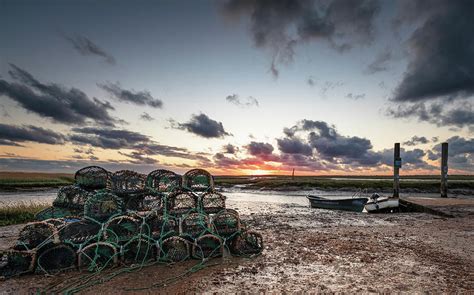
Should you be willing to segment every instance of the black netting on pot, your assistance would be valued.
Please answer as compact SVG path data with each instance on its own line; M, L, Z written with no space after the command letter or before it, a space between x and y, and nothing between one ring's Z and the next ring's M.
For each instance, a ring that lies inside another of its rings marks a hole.
M73 245L79 248L81 244L85 244L98 241L100 237L99 236L102 226L101 224L91 220L84 219L77 221L73 221L67 222L65 226L60 230L59 235L61 242Z
M148 194L144 192L139 192L141 193L131 193L124 195L121 196L122 201L123 199L124 205L126 210L135 211L142 210L144 199Z
M192 254L193 258L200 259L205 259L215 257L221 257L223 253L223 245L222 240L218 237L214 235L210 234L206 234L201 236L196 239L193 245L192 250Z
M225 209L225 205L226 197L220 193L216 192L208 192L204 194L203 194L201 198L201 202L202 210L207 213L209 214L214 213L216 213L224 209Z
M109 177L109 172L103 168L96 166L89 166L83 168L79 170L75 173L75 183L82 188L89 190L106 189Z
M99 221L104 221L113 215L119 214L124 212L124 205L123 200L116 195L112 193L105 191L99 191L87 200L84 206L84 216Z
M179 222L174 218L170 216L165 217L161 214L153 214L148 216L145 220L145 222L142 226L141 232L145 235L156 240L162 240L170 236L179 234Z
M182 180L181 176L171 171L162 169L158 169L148 174L146 182L146 186L153 191L164 193L168 193L172 192L181 187Z
M20 250L29 250L37 248L50 243L59 243L58 231L53 225L42 221L36 222L29 223L23 227L19 234L16 244L13 249Z
M155 260L157 255L157 247L155 243L151 240L143 238L137 237L128 242L122 247L121 251L121 255L123 264L127 265L138 264L143 264Z
M64 186L59 189L56 198L53 202L54 207L71 209L82 210L87 199L92 196L92 193L87 191L76 185L70 185L68 186Z
M212 218L212 222L213 228L218 235L224 237L230 237L235 235L241 228L241 224L240 219L237 213L233 210L223 210L216 214Z
M7 251L0 252L0 276L7 277L33 272L36 258L36 251L32 250L32 251L7 250Z
M139 209L145 211L163 211L163 200L164 198L161 193L155 192L147 192L142 199Z
M237 235L235 239L232 241L230 249L232 254L239 255L253 255L260 254L263 250L263 240L262 235L258 233L253 231L244 231Z
M183 179L183 187L184 187L194 192L205 192L214 190L214 182L213 178L211 174L205 170L201 169L192 169L184 174Z
M167 211L172 214L183 214L192 210L196 210L198 207L198 201L196 196L191 192L180 191L176 191L168 196L167 199L168 206Z
M133 193L141 193L145 191L146 176L142 174L133 171L127 170L122 170L116 172L112 174L111 179L111 190L117 195L121 196Z
M140 232L140 221L134 218L129 216L124 215L122 216L118 216L111 219L105 224L104 229L103 235L105 240L115 242L113 243L121 244L125 243Z
M110 267L117 264L118 260L118 256L117 249L113 244L105 242L98 242L89 245L85 247L78 252L78 265L80 270L87 270L91 272L96 272L101 270L107 267Z
M191 245L189 241L181 237L176 236L172 236L164 240L161 245L159 259L164 261L173 262L180 262L185 260L190 257L190 251Z
M42 210L35 215L35 219L40 221L48 219L57 218L62 218L70 216L79 216L83 215L83 210L74 210L66 208L50 207L43 210Z
M203 234L207 233L209 230L209 217L203 213L191 213L184 216L181 222L181 227L182 233L181 231L182 236L190 237L190 238L194 239Z
M66 222L61 218L52 218L44 220L44 222L52 225L58 230L60 230L64 225L65 227Z
M64 270L71 269L75 267L77 258L76 251L70 246L64 244L60 244L48 248L38 254L36 269L36 272L41 273L45 273L49 274L58 272Z

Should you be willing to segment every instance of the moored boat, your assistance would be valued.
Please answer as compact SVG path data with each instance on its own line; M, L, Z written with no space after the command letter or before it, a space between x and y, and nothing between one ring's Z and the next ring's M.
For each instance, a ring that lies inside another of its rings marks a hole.
M399 205L399 199L393 197L381 196L377 194L373 194L368 200L368 201L365 205L365 210L370 213L383 212L390 212L398 209Z
M317 208L326 209L341 210L358 212L362 212L366 203L367 203L368 199L367 197L344 197L328 196L326 197L309 195L307 197L310 202L312 208Z

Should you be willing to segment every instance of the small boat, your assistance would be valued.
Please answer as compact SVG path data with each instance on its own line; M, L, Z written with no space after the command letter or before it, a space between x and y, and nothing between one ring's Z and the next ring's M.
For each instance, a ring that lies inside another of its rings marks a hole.
M399 206L399 200L398 198L383 196L378 195L380 194L375 193L367 200L369 201L365 204L365 208L368 213L389 212L396 210Z
M367 203L368 199L367 197L343 197L329 196L325 197L319 196L308 195L307 198L310 202L312 208L316 208L329 209L351 211L358 212L362 212L366 203Z

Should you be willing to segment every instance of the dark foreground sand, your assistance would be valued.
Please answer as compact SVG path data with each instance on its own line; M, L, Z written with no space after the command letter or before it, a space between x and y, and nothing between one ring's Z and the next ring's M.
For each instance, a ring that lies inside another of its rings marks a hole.
M133 273L126 273L100 285L83 290L83 294L129 294L217 292L245 292L249 293L264 292L274 293L303 291L308 292L352 292L465 293L474 293L474 211L466 210L454 219L419 213L385 214L373 215L312 209L299 205L256 202L229 202L228 207L238 208L248 225L263 234L266 248L261 256L252 259L227 257L210 261L212 265L197 272L188 274L177 280L169 280L182 274L199 262L194 260L170 266L154 265ZM0 281L0 294L24 294L56 284L63 286L73 278L82 275L76 271L51 277L38 275L31 275ZM18 226L0 228L0 247L4 249L18 231ZM128 289L148 287L165 281L167 285L138 291Z

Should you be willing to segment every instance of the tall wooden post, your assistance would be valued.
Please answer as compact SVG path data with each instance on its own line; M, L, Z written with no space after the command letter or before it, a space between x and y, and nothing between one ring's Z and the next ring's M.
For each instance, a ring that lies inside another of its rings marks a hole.
M293 167L292 174L292 179L294 182L294 176L295 170Z
M399 198L400 186L399 182L400 182L399 170L401 167L400 147L400 143L395 143L394 148L394 182L393 189L394 189L393 193L393 197L395 198Z
M448 144L449 143L446 142L442 143L441 164L441 197L447 198L447 190L448 170Z

